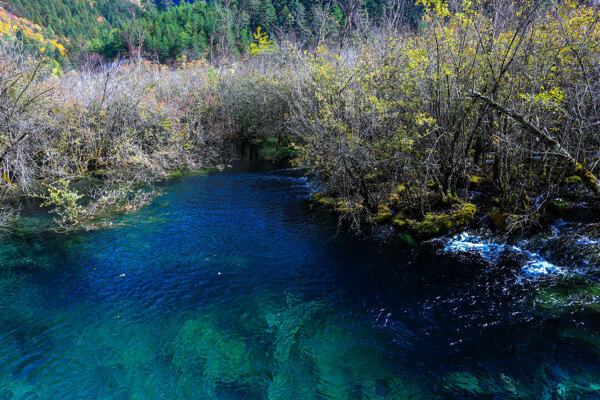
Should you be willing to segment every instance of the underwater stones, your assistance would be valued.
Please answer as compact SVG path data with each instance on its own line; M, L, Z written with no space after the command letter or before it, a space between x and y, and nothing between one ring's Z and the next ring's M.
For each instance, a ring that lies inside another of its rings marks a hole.
M224 386L228 386L251 391L263 391L266 379L262 370L253 363L254 355L253 349L248 346L242 338L227 329L221 328L218 324L207 317L200 317L185 322L175 340L173 344L174 352L172 356L172 363L180 374L178 381L182 391L196 390L189 387L197 388L202 394L214 396L218 389Z
M317 397L317 393L313 382L309 381L303 381L303 377L298 372L296 368L283 368L278 370L267 390L267 399L270 400L306 399L312 399ZM300 365L298 369L304 372L304 367Z
M0 398L4 400L37 400L41 399L40 395L41 395L39 388L33 386L24 381L20 380L13 380L8 377L0 378Z
M306 399L326 398L340 400L363 399L389 399L410 397L394 397L389 393L393 390L375 390L377 380L388 380L392 381L394 377L387 360L385 352L379 348L369 345L363 336L364 332L356 332L344 323L344 315L324 301L302 301L288 294L285 306L281 309L270 312L265 317L274 335L274 345L275 373L268 389L269 399L299 398ZM406 386L396 382L392 386L403 393Z
M502 373L494 376L477 376L471 372L463 371L455 371L443 379L443 386L446 392L452 393L455 396L460 396L459 398L482 398L489 398L507 399L505 398L517 399L528 398L518 381Z
M482 383L479 378L472 374L468 372L457 372L452 373L444 379L444 387L452 392L454 392L471 395L481 395L486 393L486 389L482 387Z
M543 398L550 400L597 400L600 393L600 378L597 374L583 369L577 370L566 370L555 365L548 365L539 378L546 380L550 377L546 375L551 375L552 379L555 383L552 387L548 387L544 394Z
M577 313L600 313L600 284L581 276L572 276L562 279L551 287L541 287L537 289L537 294L533 301L535 307L549 313L557 315Z
M391 378L385 378L368 381L362 384L362 395L361 399L368 400L420 400L428 398L425 394L418 385L412 384L407 380L397 377L393 377Z
M589 348L595 353L600 354L600 333L591 331L585 328L577 327L569 327L561 330L559 333L560 338L564 340L572 340L583 344Z

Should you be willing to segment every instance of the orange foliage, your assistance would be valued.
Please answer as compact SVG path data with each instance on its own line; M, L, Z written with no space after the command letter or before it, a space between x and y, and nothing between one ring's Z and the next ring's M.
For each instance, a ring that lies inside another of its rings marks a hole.
M42 33L43 29L40 25L35 24L28 20L17 16L7 11L0 5L0 37L5 35L14 36L17 32L21 32L26 37L34 40L40 43L40 48L44 48L48 45L52 46L62 54L65 55L67 51L62 44L58 43L57 38L51 38L45 37Z

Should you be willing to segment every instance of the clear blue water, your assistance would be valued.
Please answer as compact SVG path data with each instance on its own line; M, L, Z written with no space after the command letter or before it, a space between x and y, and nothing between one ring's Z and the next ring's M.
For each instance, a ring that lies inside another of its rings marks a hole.
M594 284L571 282L585 293L568 301L558 295L567 278L550 276L532 279L523 276L513 258L491 264L474 257L439 252L433 247L393 241L385 243L345 234L338 227L336 215L310 207L311 182L297 171L244 162L224 172L182 178L165 184L165 194L137 213L115 220L112 227L97 231L61 234L50 231L20 230L5 235L0 246L0 399L474 399L600 399L600 324Z

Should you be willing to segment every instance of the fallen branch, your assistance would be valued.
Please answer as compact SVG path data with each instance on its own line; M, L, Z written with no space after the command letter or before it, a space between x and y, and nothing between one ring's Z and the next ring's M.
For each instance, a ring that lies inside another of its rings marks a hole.
M527 131L535 136L539 140L549 147L554 154L564 158L577 176L581 178L586 187L593 191L596 195L600 195L600 184L597 178L587 169L581 164L576 161L567 150L562 147L558 141L526 119L524 116L496 102L492 99L478 92L472 92L471 96L481 99L485 102L492 108L510 117L519 123Z

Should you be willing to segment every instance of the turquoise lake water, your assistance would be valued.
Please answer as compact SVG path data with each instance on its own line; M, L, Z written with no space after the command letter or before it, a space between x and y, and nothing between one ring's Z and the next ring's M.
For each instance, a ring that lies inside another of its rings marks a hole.
M349 235L339 229L336 215L310 207L311 182L299 172L245 161L223 172L182 178L165 184L165 194L137 213L115 220L112 228L64 234L51 231L20 230L4 235L0 248L0 399L459 399L600 399L600 322L593 298L578 310L550 307L544 299L564 282L565 277L547 276L533 278L523 275L513 259L488 264L478 259L399 241L385 243Z

